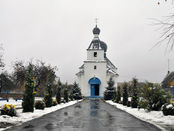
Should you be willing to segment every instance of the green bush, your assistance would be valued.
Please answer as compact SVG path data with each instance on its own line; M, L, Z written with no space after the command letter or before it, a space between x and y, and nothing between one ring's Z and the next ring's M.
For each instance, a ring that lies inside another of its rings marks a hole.
M62 84L60 80L60 78L57 85L56 95L56 99L58 104L62 103L61 102L61 88Z
M10 104L7 104L3 105L3 106L1 110L1 115L7 115L12 116L16 116L16 112L15 105Z
M141 99L144 103L144 107L145 105L144 109L146 109L150 111L153 110L157 111L161 110L162 105L164 105L164 104L169 102L170 98L169 94L168 94L163 90L161 86L157 84L149 83L147 82L145 86L142 88L141 93L141 98L143 99Z
M127 103L127 107L130 107L131 105L131 101L128 101Z
M52 102L52 106L56 106L58 104L56 100L53 100Z
M147 101L143 100L140 100L138 103L138 108L140 109L141 108L146 109L148 104Z
M126 82L125 82L123 86L123 105L127 105L128 99L128 91L127 90L128 86Z
M106 89L104 93L104 100L113 100L116 93L116 91L114 85L116 83L112 80L112 76L107 83L108 84L108 88L107 86Z
M121 99L121 95L120 86L118 86L116 93L116 97L115 102L119 103L119 102Z
M42 109L42 111L45 107L45 103L41 100L37 100L35 103L35 109Z
M52 105L52 101L53 87L53 79L51 75L52 74L49 74L47 80L46 93L44 99L44 100L46 107L51 107Z
M132 87L133 95L131 101L131 107L133 108L137 108L138 104L138 97L137 86L138 80L135 78L133 78L132 83Z
M165 116L168 115L174 115L174 105L172 104L164 104L162 107L162 111Z
M33 112L34 110L34 101L35 93L34 89L35 85L35 81L33 73L33 65L31 64L30 63L27 69L25 80L25 91L24 91L22 104L23 112Z
M64 101L67 102L69 101L69 95L67 83L65 84L64 95Z
M72 90L69 97L70 97L71 101L72 100L75 99L73 100L78 100L82 99L81 90L76 82L74 82L72 89Z

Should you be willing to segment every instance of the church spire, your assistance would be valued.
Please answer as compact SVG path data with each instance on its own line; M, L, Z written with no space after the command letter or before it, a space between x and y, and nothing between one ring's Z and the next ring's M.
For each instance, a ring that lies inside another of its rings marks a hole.
M95 49L100 50L104 50L105 53L107 51L107 47L106 43L105 43L99 39L100 30L97 26L97 18L96 20L96 25L93 29L94 38L93 39L88 48L89 49L94 50L92 49L97 50Z
M100 30L97 26L97 19L98 21L97 17L95 20L96 24L95 28L93 30L93 34L95 35L99 35L100 34Z

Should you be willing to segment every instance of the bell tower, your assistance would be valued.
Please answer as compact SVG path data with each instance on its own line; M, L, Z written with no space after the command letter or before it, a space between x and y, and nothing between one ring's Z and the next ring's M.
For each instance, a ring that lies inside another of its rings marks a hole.
M107 46L105 42L101 41L99 38L100 30L97 25L97 22L96 25L92 31L94 36L88 48L87 49L87 58L79 69L80 69L78 73L76 74L78 78L77 84L78 83L80 88L81 88L82 95L86 96L87 97L98 98L102 98L104 94L104 92L107 86L107 82L111 76L115 82L116 84L116 78L118 75L116 72L117 69L111 62L107 57L106 54L107 50Z
M104 47L103 49L104 42L100 41L99 37L100 31L100 30L97 26L97 24L93 30L94 37L87 50L87 60L104 60L104 56L105 52ZM107 47L106 45L105 43L105 47Z

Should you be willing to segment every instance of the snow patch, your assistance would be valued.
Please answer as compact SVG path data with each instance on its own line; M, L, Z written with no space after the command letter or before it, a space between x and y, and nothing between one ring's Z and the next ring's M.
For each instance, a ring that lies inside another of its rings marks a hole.
M17 112L17 117L12 117L5 115L0 115L0 122L4 122L11 123L17 125L15 124L20 124L24 122L29 121L36 118L40 117L44 115L55 111L66 107L69 106L70 106L77 103L78 102L82 101L80 100L76 101L78 100L74 101L71 101L67 103L62 103L55 106L54 106L47 108L43 109L45 110L41 110L35 109L34 112L32 112L22 113L22 109L18 109ZM7 128L0 128L0 131L1 131ZM14 104L16 103L11 103ZM21 102L20 103L21 105Z
M166 130L163 128L170 127L174 127L174 116L164 116L162 112L163 111L152 111L148 112L143 109L132 108L130 107L124 106L121 104L115 103L112 101L105 101L108 103L112 105L113 105L119 109L120 109L127 112L128 113L144 121L146 121L150 123L155 125L163 130Z
M21 107L22 100L17 100L17 101L13 99L9 99L9 102L8 102L4 100L5 101L0 101L0 109L3 105L7 104L11 104L15 105L16 109L17 108Z
M170 104L166 106L167 109L172 108L174 107L172 106L174 105Z

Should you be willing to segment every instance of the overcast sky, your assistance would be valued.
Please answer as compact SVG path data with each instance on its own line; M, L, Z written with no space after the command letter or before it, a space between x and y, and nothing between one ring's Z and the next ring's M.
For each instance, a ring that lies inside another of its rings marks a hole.
M60 77L62 81L67 81L70 83L74 81L75 75L78 71L79 66L81 66L86 58L87 53L86 50L93 38L92 30L95 25L94 19L98 17L98 26L101 31L99 38L106 43L108 47L107 55L108 57L118 69L119 77L119 81L127 81L136 76L141 81L147 80L154 82L161 82L168 70L167 59L170 58L170 70L174 71L174 57L173 53L165 54L165 47L164 45L157 47L150 51L149 51L158 40L161 32L157 30L157 27L151 26L152 21L148 18L153 18L162 19L173 11L174 6L170 3L161 2L160 6L157 4L158 0L0 0L0 43L3 43L5 64L6 64L6 69L11 70L12 65L11 63L16 60L23 60L27 61L31 58L40 59L54 66L58 67L57 73Z

